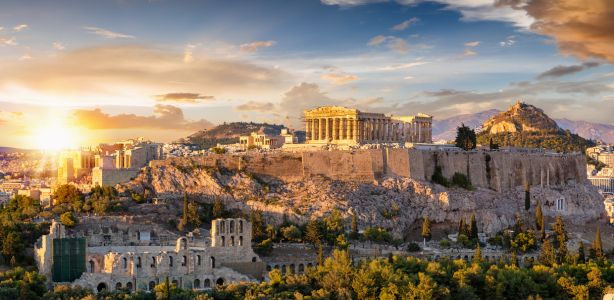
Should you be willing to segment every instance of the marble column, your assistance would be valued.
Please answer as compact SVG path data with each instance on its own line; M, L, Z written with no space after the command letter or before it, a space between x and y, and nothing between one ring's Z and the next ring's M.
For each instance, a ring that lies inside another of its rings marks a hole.
M358 122L360 122L356 119L354 119L353 121L352 119L353 129L352 127L353 131L352 140L354 140L356 142L360 142L358 137L359 135L358 126Z

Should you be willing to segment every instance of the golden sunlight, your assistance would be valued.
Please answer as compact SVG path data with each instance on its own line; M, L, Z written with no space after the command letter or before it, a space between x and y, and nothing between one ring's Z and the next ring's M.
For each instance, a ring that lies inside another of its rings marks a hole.
M42 124L33 130L33 135L32 135L34 147L41 150L50 151L54 151L78 147L79 134L77 129L69 126L57 120L53 120L46 124Z

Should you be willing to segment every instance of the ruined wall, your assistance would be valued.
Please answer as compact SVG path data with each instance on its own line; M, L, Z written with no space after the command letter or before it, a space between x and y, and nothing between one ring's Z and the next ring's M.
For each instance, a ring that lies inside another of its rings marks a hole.
M226 155L211 154L206 156L191 158L175 158L164 161L151 161L150 166L162 166L170 164L187 168L196 168L219 167L231 170L240 170L260 176L269 176L288 182L302 181L307 178L324 177L335 180L370 182L388 176L406 177L419 180L430 180L437 166L441 167L444 176L450 178L457 172L467 175L474 186L501 191L528 184L532 186L552 186L565 185L572 182L586 183L586 161L582 154L556 154L490 151L439 151L408 149L383 148L379 149L292 152L252 153L237 155Z

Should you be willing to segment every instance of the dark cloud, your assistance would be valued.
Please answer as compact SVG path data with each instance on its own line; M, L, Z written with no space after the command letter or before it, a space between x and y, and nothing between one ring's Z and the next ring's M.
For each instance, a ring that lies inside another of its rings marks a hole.
M536 20L531 26L531 30L553 37L562 53L576 56L583 59L590 57L602 58L614 63L614 6L611 0L530 0L526 1L516 0L498 0L497 6L508 6L519 10L523 10Z
M271 113L274 109L274 104L270 102L260 102L250 101L248 102L240 105L235 108L239 111L251 111L262 112Z
M595 62L587 62L579 65L563 66L557 66L550 69L544 72L537 76L538 79L550 78L559 77L576 73L580 72L587 69L592 68L599 66L599 63Z
M196 103L215 99L215 97L213 96L202 95L197 93L169 93L167 94L157 95L153 97L159 102L169 102L190 103Z
M73 111L73 121L79 126L91 129L130 129L134 128L149 129L180 130L199 130L211 127L212 123L203 119L196 121L186 120L182 110L176 106L159 104L154 106L154 115L150 116L143 116L132 114L124 114L112 115L105 113L99 108L90 110L82 109Z

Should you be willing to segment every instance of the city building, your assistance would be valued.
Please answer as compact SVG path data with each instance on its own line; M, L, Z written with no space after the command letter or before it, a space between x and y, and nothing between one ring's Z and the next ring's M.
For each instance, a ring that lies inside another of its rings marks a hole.
M299 140L297 136L287 128L283 128L281 131L280 136L282 136L284 140L284 144L295 144L299 143Z
M52 222L49 234L41 237L36 243L34 252L39 272L50 280L50 284L61 282L88 288L98 292L122 289L152 291L155 285L162 283L167 279L181 288L200 290L234 282L262 281L265 271L265 265L251 247L251 224L243 219L213 219L210 235L200 236L190 233L186 236L179 236L157 225L145 222L141 223L115 217L99 217L82 220L75 229L68 229L56 221Z
M253 132L248 135L244 136L240 136L239 146L243 150L247 150L252 148L265 149L276 149L281 147L284 145L285 137L278 135L269 135L265 133L262 130L258 132Z
M588 178L589 182L590 181L593 186L597 187L598 190L605 194L614 194L614 177L591 176L588 177Z
M354 109L337 106L324 106L304 111L304 117L306 125L306 139L308 144L347 144L351 145L358 144L389 143L432 143L432 115L420 114L413 116L391 116L380 113L372 113L364 112Z

